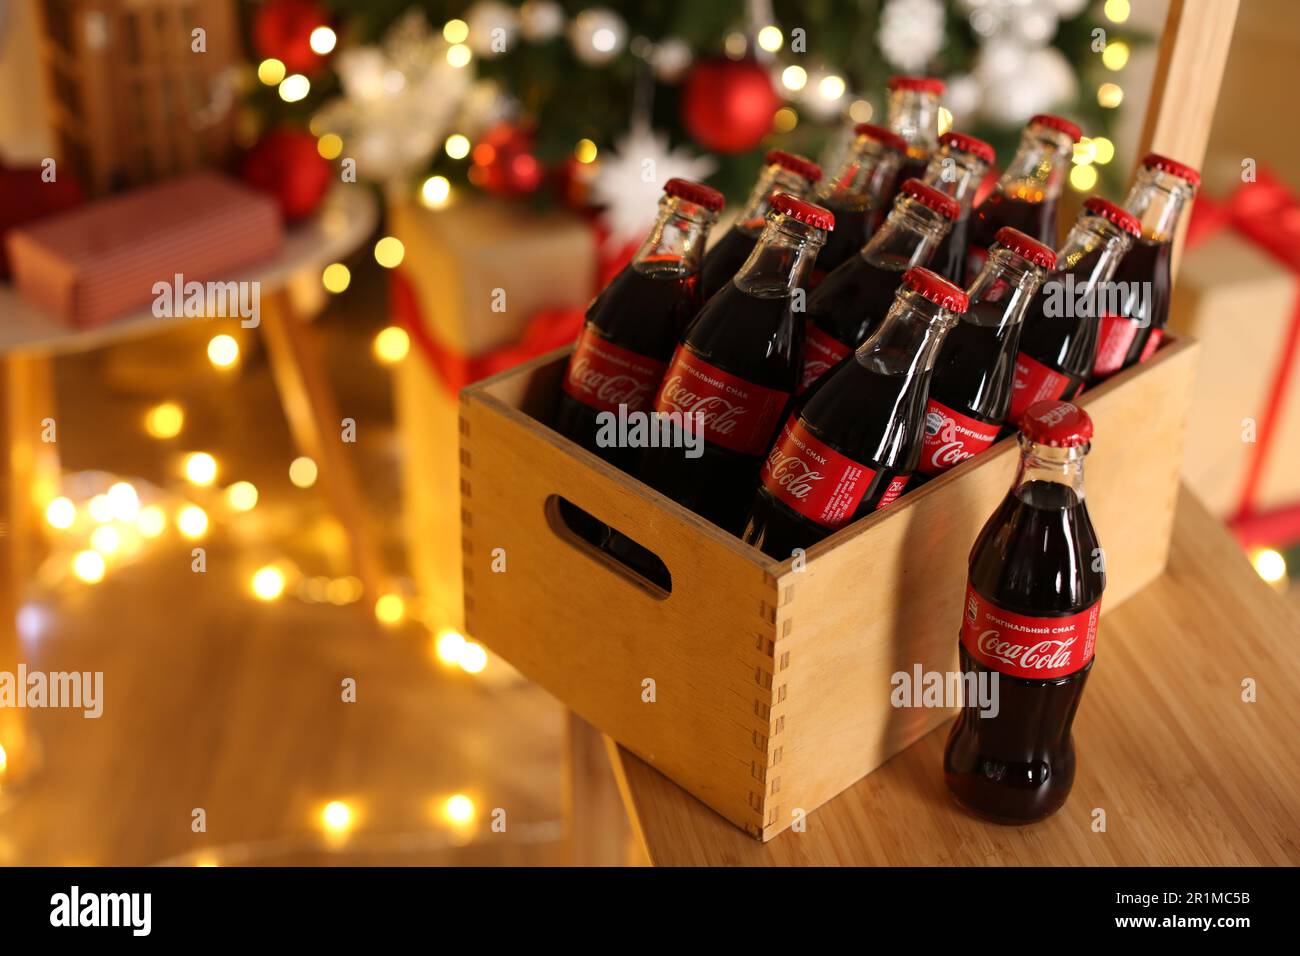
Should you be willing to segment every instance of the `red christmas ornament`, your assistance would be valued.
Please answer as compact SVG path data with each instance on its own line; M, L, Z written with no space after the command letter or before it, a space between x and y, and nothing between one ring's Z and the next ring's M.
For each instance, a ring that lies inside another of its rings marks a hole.
M471 182L491 193L510 198L516 198L532 194L541 185L544 170L540 162L533 153L533 136L530 130L506 121L490 128L470 153L473 164L469 174Z
M736 61L716 59L700 62L691 69L685 84L682 101L682 120L690 136L703 147L724 154L740 153L754 148L771 129L773 118L780 105L780 99L765 68L752 59Z
M270 0L256 11L253 27L253 41L260 58L275 58L283 62L289 73L312 73L322 65L322 58L311 49L310 36L314 29L330 24L328 11L314 0Z
M245 182L277 199L286 222L298 220L315 211L331 184L332 173L330 163L318 154L315 138L305 131L289 128L280 128L266 133L245 157L240 168L241 177Z

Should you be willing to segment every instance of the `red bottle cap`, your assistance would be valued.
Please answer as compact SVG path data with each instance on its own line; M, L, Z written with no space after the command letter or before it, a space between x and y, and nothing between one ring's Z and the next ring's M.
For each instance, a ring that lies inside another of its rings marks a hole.
M779 193L771 199L770 207L774 210L812 227L826 231L832 231L834 227L834 216L831 211L811 202L798 198L786 193Z
M905 139L888 129L879 125L863 123L855 126L855 135L860 136L866 136L879 142L883 145L899 152L907 152L907 143Z
M1082 135L1080 127L1072 122L1061 117L1049 114L1037 114L1030 119L1029 125L1038 124L1065 133L1076 143L1080 141Z
M704 184L680 178L672 178L664 184L664 193L702 206L713 211L720 211L725 203L724 196L717 190Z
M1093 438L1093 423L1085 410L1070 402L1055 400L1044 400L1032 404L1026 411L1019 425L1021 433L1034 443L1063 448L1082 446Z
M1199 172L1194 168L1171 158L1155 153L1149 153L1142 161L1143 166L1167 172L1186 181L1194 187L1199 187L1201 180Z
M966 311L969 303L967 293L959 287L929 269L922 267L911 267L903 273L903 283L930 301L954 312L961 313Z
M899 189L900 195L905 195L919 202L923 205L950 220L956 220L960 212L960 205L957 201L938 190L913 177L904 181Z
M1089 213L1100 216L1135 237L1141 237L1141 228L1139 220L1130 212L1122 207L1103 198L1094 196L1087 199L1084 203L1084 209Z
M992 164L995 160L995 152L992 146L984 141L964 133L950 131L940 137L939 142L953 149L973 155L987 163Z
M1002 227L995 235L995 242L1036 265L1049 269L1055 269L1057 257L1055 251L1045 244L1012 227Z
M772 149L766 155L764 161L767 165L778 165L806 179L811 183L815 183L821 179L822 171L819 165L804 157L777 149Z
M942 94L945 89L945 84L943 80L931 77L895 75L889 78L887 86L891 90L910 90L931 93L938 95Z

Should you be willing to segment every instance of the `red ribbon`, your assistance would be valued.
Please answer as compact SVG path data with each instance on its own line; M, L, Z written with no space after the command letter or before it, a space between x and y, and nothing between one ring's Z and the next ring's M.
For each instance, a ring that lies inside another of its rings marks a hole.
M390 271L390 306L395 319L408 333L413 342L447 390L454 395L467 385L575 341L581 329L587 306L586 302L568 307L541 310L532 316L518 341L486 353L468 356L438 342L426 325L420 303L413 285L399 268ZM591 224L595 237L598 256L596 286L593 295L607 284L630 260L636 248L635 243L611 250L608 246L606 232L593 220Z
M1286 394L1293 383L1300 347L1300 198L1291 193L1283 182L1267 170L1260 170L1256 182L1241 185L1226 200L1216 201L1203 196L1198 198L1192 209L1187 238L1188 248L1192 247L1225 228L1231 228L1265 251L1298 277L1297 296L1288 330L1273 371L1267 401L1260 417L1256 444L1249 459L1239 507L1231 522L1238 535L1256 541L1266 534L1268 526L1255 512L1254 502L1274 441ZM1300 521L1284 519L1278 527L1280 534L1284 526L1300 532Z

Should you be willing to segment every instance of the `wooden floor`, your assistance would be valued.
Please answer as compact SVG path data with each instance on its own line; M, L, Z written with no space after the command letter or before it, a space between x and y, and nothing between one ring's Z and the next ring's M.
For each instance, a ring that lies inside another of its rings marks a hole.
M104 671L104 713L97 721L68 710L28 710L40 760L29 780L0 792L0 864L140 865L161 862L244 864L554 864L562 862L562 709L546 695L523 682L501 686L436 663L429 633L416 625L382 630L365 605L310 604L289 597L264 605L249 594L250 571L268 560L290 559L307 574L346 575L346 549L317 495L289 484L287 466L295 455L265 362L254 350L236 375L219 375L203 356L210 330L194 329L103 353L58 360L59 444L65 471L104 469L141 481L175 485L174 462L179 450L208 449L223 466L222 484L243 478L258 484L259 507L236 522L219 521L207 541L207 573L191 572L189 544L172 535L136 564L113 571L101 584L34 585L24 612L28 669ZM404 574L396 453L386 372L369 356L369 339L384 321L363 288L322 319L342 413L358 419L361 476L381 524L389 566ZM151 440L139 425L145 408L161 399L178 399L189 412L185 433L173 443ZM337 798L352 806L357 824L344 841L325 840L320 823L321 806ZM472 797L478 822L462 830L444 822L438 809L455 792ZM341 702L340 681L356 678L357 703ZM492 833L488 819L495 808L506 810L506 832ZM206 811L206 832L191 831L194 809Z

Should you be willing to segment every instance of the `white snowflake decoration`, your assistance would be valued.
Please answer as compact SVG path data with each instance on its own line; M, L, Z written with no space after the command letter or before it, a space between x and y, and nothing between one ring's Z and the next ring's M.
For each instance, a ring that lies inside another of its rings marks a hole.
M942 47L945 37L945 15L943 5L937 0L889 0L882 11L878 36L878 42L885 59L896 68L906 71L921 71Z

